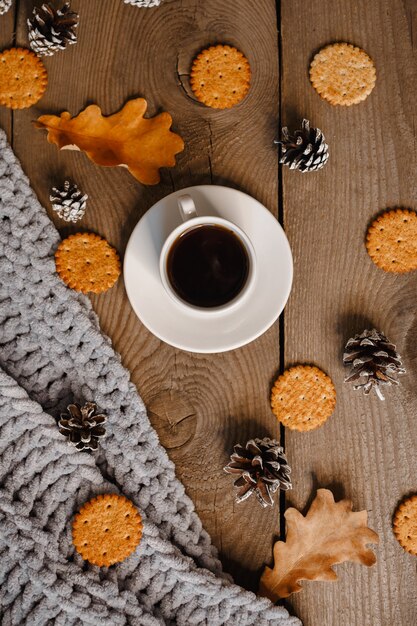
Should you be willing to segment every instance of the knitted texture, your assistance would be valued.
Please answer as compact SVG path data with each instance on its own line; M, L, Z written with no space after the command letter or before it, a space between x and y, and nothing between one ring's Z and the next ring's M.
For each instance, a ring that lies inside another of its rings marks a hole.
M2 626L55 624L64 625L96 624L102 626L175 624L187 626L205 624L294 626L301 623L284 609L237 587L223 574L216 553L181 483L176 478L173 466L149 422L145 408L109 340L100 332L98 321L87 298L68 289L56 275L53 255L60 237L32 191L2 131L0 130L0 559L0 605L2 609ZM84 502L98 493L121 492L135 503L144 519L144 536L138 549L122 564L100 569L81 560L71 543L71 518ZM71 402L83 403L93 399L107 416L107 435L96 452L89 454L72 448L58 430L55 417Z

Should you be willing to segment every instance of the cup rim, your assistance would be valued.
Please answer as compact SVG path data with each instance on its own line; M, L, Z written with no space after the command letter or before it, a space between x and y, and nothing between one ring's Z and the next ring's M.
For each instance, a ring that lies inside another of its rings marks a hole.
M161 280L165 289L172 299L180 306L189 310L193 310L204 315L213 315L217 313L221 313L235 307L243 301L252 290L255 282L256 270L256 255L254 247L248 235L238 226L234 223L222 217L206 215L198 215L187 220L180 224L167 236L162 247L159 260L159 271ZM166 267L166 263L169 251L175 240L184 233L197 227L205 224L221 225L235 233L239 237L247 252L249 260L249 272L245 283L240 291L233 299L226 303L215 307L202 307L189 303L176 294L168 278Z

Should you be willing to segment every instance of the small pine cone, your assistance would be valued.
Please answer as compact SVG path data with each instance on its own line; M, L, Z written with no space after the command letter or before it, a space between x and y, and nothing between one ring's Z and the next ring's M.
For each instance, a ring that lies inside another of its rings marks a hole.
M60 433L67 437L70 443L75 446L78 450L88 449L93 450L97 449L99 439L105 436L106 430L103 425L107 420L106 416L100 413L96 413L97 407L95 403L91 402L87 402L82 406L75 404L68 405L67 409L68 413L62 413L58 422L59 429Z
M8 11L11 7L13 2L13 0L0 0L0 15L2 15L8 12Z
M283 449L276 440L265 438L251 440L247 442L245 447L237 444L234 448L234 452L229 463L223 470L228 473L238 475L237 479L234 484L239 490L236 495L236 501L240 503L255 494L259 502L263 507L272 506L274 502L272 496L278 489L287 490L292 488L290 476L291 470L289 466Z
M390 343L383 333L374 330L366 330L361 334L349 339L346 345L343 360L344 364L352 367L349 375L345 378L345 382L358 382L354 386L354 390L361 389L368 395L373 388L381 400L385 400L381 389L382 385L400 384L394 375L404 374L406 370L402 367L402 361L394 344Z
M78 14L70 10L70 2L66 2L61 9L56 9L49 3L45 3L39 8L35 7L33 10L33 17L27 20L29 43L33 51L40 56L50 56L59 50L64 50L67 45L71 45L77 43L77 37L75 29L78 25Z
M287 165L291 169L297 169L303 172L308 172L315 171L323 167L326 163L329 157L329 150L323 134L320 129L310 128L310 122L304 118L302 124L302 129L295 131L294 135L290 135L287 127L282 128L283 139L274 143L281 145L281 154L280 163Z
M125 3L128 4L142 8L151 8L160 6L163 2L165 0L124 0Z
M59 189L54 187L50 196L50 200L52 204L52 208L60 218L68 222L76 222L82 218L85 213L88 195L81 192L75 184L71 184L67 179L64 183L63 188Z

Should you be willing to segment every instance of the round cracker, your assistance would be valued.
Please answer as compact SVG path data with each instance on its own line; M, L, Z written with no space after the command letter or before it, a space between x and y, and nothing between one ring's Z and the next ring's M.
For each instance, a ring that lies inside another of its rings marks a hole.
M74 518L72 529L73 544L82 557L82 558L99 567L108 566L122 561L130 555L139 544L142 536L143 528L141 516L132 502L123 496L112 494L106 494L97 496L85 504Z
M403 501L396 510L393 521L393 531L398 541L405 551L417 556L417 493Z
M282 424L292 430L307 431L314 429L322 425L333 413L336 403L336 391L331 378L316 366L298 365L287 370L276 380L271 393L271 406L273 412Z
M76 233L61 242L55 254L56 270L63 281L72 289L86 293L101 293L112 287L117 280L121 272L120 259L115 249L104 239L93 233Z
M417 212L406 209L393 209L382 214L374 220L368 230L366 240L366 247L369 255L374 263L380 268L387 272L398 273L405 273L417 269Z
M248 60L240 51L233 47L226 45L218 45L207 48L200 52L193 62L190 81L192 89L198 100L210 107L220 109L233 107L244 99L248 92L250 85L251 72Z
M38 102L43 95L46 89L48 80L45 66L36 54L29 50L21 48L12 48L4 51L0 54L0 105L8 107L12 109L20 109L27 108Z
M376 70L373 61L365 51L348 43L336 43L324 47L316 54L311 63L310 70L310 81L321 97L333 105L350 106L366 99L374 88L376 80Z

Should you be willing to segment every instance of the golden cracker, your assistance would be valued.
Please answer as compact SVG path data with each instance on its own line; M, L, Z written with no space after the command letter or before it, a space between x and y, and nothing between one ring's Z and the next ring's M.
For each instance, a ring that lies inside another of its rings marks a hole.
M222 109L233 107L244 99L248 92L250 85L251 72L249 63L246 57L235 48L227 45L218 45L207 48L200 52L193 62L190 81L192 90L199 101L213 108Z
M406 209L393 209L382 214L374 220L368 230L366 240L366 246L368 253L372 260L378 267L387 272L398 273L405 273L417 269L417 212Z
M123 496L112 494L104 494L92 499L83 506L73 520L72 531L73 544L82 557L82 558L99 567L112 565L125 559L134 551L141 541L143 526L141 516L132 502Z
M393 525L393 531L398 541L405 551L417 556L417 495L413 495L402 502L397 509L394 516Z
M106 291L115 284L121 272L120 259L115 249L104 239L93 233L78 233L69 237L61 242L55 254L56 270L61 279L72 289L86 293L100 293Z
M0 54L0 105L13 109L21 109L29 107L39 101L46 89L48 80L45 66L36 54L29 50L21 48L12 48L4 51Z
M313 59L310 66L310 81L321 97L333 105L350 106L366 99L374 88L376 80L376 71L374 63L367 53L361 49L348 43L335 43L322 48Z
M290 429L305 432L321 426L333 413L336 403L336 391L331 378L316 366L298 365L287 370L276 380L271 393L271 406L273 412L281 423Z

